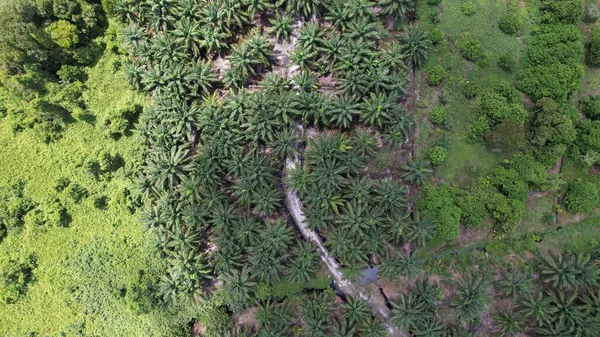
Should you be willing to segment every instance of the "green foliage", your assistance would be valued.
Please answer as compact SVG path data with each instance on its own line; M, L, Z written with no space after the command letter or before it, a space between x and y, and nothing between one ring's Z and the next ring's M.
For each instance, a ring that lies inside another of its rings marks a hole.
M429 159L433 166L439 166L443 164L446 160L448 155L448 150L445 148L440 146L436 146L427 151L428 159Z
M583 112L588 118L595 119L600 119L600 95L593 95L589 96L583 97L580 101L581 108Z
M475 14L477 10L476 8L476 4L474 2L468 1L466 1L462 3L460 7L463 14L467 16L471 16Z
M582 14L583 8L582 0L542 0L540 7L543 22L548 23L556 23L575 24L580 18Z
M472 99L478 96L480 89L478 84L474 82L468 82L467 84L466 82L463 92L464 94L467 99Z
M513 35L520 31L523 25L523 21L519 13L516 9L512 9L514 10L509 10L507 14L502 17L499 22L499 26L500 30L509 35Z
M491 147L506 150L514 150L522 148L526 144L524 125L511 119L502 122L486 132L485 137L486 141Z
M26 257L22 257L16 260L11 259L5 264L0 272L0 300L6 304L13 304L25 296L28 286L34 281L34 277L33 273L37 265L35 256L31 255Z
M510 54L504 54L499 57L498 62L498 66L503 70L508 73L512 73L515 69L517 65L515 58Z
M463 56L465 58L470 61L478 61L484 56L484 52L482 44L476 39L471 35L467 33L462 33L459 37L459 49Z
M546 25L541 27L534 41L529 44L527 52L528 58L528 65L519 75L519 88L535 100L547 97L563 101L567 99L568 95L580 87L583 71L580 61L583 55L583 45L578 27L570 25Z
M531 143L536 146L536 155L541 162L548 166L555 164L556 158L564 153L567 146L576 140L577 133L569 111L569 105L565 104L559 104L549 98L544 98L536 103L540 108L536 114L531 130Z
M455 204L457 190L449 185L446 184L438 186L426 186L417 203L419 208L423 215L436 225L436 234L435 241L439 243L446 241L455 239L459 233L460 222L462 214L461 209Z
M565 200L565 205L568 210L573 213L588 212L597 207L600 199L597 187L592 183L579 180L569 185L569 186Z
M67 21L63 20L59 20L50 24L45 28L48 33L53 41L60 47L64 49L69 49L73 48L77 45L79 41L79 37L77 33L77 27L73 24Z
M440 65L436 65L429 69L427 80L428 84L431 86L436 86L441 83L446 76L446 72L442 66Z
M429 36L433 45L437 45L439 44L445 39L445 35L443 31L436 27L437 28L433 28L429 33Z
M577 126L577 138L574 143L572 150L577 159L579 159L581 163L589 167L596 163L600 162L600 120L583 119Z
M593 23L597 21L600 16L600 9L596 4L592 2L588 2L586 6L584 11L583 20L588 23Z
M592 65L596 66L600 66L600 27L595 27L592 32L590 38L588 42L588 46L589 50L587 58L587 62Z
M447 118L447 113L446 109L442 106L435 106L429 113L429 120L433 123L438 126L442 126L446 123L448 116Z

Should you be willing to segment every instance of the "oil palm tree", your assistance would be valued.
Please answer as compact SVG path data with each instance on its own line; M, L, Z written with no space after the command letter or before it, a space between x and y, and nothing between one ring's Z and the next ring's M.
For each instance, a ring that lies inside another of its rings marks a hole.
M290 261L288 271L290 280L298 284L302 284L311 280L318 269L319 256L312 243L305 241L300 241L294 248L292 252L293 257Z
M395 20L406 20L413 14L416 9L416 0L380 0L378 2L382 9L381 14L392 16Z
M375 199L381 210L387 214L403 214L406 210L406 200L407 190L405 187L390 179L385 179L379 181L375 188Z
M422 269L420 265L420 260L415 257L414 252L410 252L406 254L398 254L398 260L399 270L401 275L410 279L414 278L416 276L422 272Z
M398 299L391 302L392 306L392 315L391 320L396 327L405 330L413 330L418 326L422 324L428 320L432 314L428 311L426 303L420 298L410 291L408 294L401 293Z
M342 95L335 98L332 102L332 106L330 111L331 117L329 120L330 123L335 123L339 127L343 129L348 129L352 124L352 119L356 116L360 115L360 105L353 96L346 95Z
M520 312L529 318L533 318L538 326L542 326L545 322L549 321L556 311L555 307L551 305L551 299L546 296L540 291L536 296L531 295L527 295L519 301L519 305L521 309Z
M434 224L430 220L426 219L416 219L415 221L409 222L407 227L405 230L405 237L406 242L413 243L419 246L423 247L434 237L436 228Z
M521 332L520 317L514 307L510 305L510 307L498 309L500 310L492 316L498 331L501 336L514 336Z
M286 13L277 12L274 18L269 20L270 24L269 30L271 34L274 34L277 40L288 39L290 35L293 30L294 19Z
M394 71L398 72L406 70L406 65L405 61L406 57L402 52L402 45L396 42L392 42L387 44L379 53L380 59L382 66L386 67Z
M373 317L371 316L361 325L359 327L360 336L365 337L383 337L388 333L383 323L379 317Z
M345 310L342 315L342 319L353 325L361 326L371 318L371 310L367 303L361 299L357 296L347 296L344 303L340 306Z
M202 34L202 30L200 28L200 23L193 19L189 18L181 18L176 24L175 29L173 33L176 37L175 42L181 46L186 53L191 53L192 56L196 57L199 55L201 46L202 39L201 38Z
M501 294L508 297L516 298L521 297L525 295L530 293L532 289L532 280L530 275L523 273L517 268L514 268L509 271L505 273L503 278L497 281L495 285Z
M408 183L413 184L419 186L423 185L426 179L428 173L432 172L432 170L428 168L424 160L419 159L415 160L416 159L409 158L406 164L401 167L404 171L403 177Z
M440 336L440 335L444 328L444 324L438 319L432 316L420 324L416 326L413 332L416 337L427 337Z
M431 47L431 41L426 30L421 29L419 26L413 25L407 27L407 29L399 38L401 45L402 43L401 53L406 56L410 64L416 68L418 68L423 65L428 58L428 54Z
M322 0L289 0L287 1L279 1L280 5L285 5L285 8L288 13L298 16L301 16L305 18L309 18L310 16L319 14L319 8L324 4Z
M408 136L410 132L413 122L409 114L405 114L401 112L393 118L393 120L390 125L387 125L384 131L382 138L392 146L399 147L408 141Z
M188 86L193 96L200 97L207 94L211 92L212 87L215 82L217 82L217 76L209 61L203 61L199 59L191 65L189 74L185 79L189 82Z
M541 274L545 283L549 283L552 287L567 290L576 289L579 285L577 278L577 275L582 271L575 268L575 262L572 256L566 256L562 254L554 256L550 256L544 260L544 262L541 266Z
M252 296L253 291L256 284L252 279L248 269L245 267L240 270L233 271L233 272L222 275L223 285L223 291L233 303L238 303L243 304L248 303Z
M391 122L392 119L399 114L398 104L399 98L395 95L382 92L377 93L371 92L368 97L366 97L361 105L361 111L360 120L367 125L377 127L382 129Z
M460 319L463 321L469 322L477 320L483 309L488 298L487 291L487 284L481 276L467 276L457 281L457 286L456 295L452 302L453 307L458 309Z

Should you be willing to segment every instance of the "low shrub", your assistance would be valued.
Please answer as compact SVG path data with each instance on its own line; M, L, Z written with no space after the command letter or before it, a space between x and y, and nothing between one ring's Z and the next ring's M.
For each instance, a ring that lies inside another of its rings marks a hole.
M440 146L436 146L432 148L431 148L427 153L428 158L433 166L439 166L443 164L447 159L448 154L448 150L445 148Z
M444 40L445 36L444 32L438 28L435 28L431 30L429 34L429 37L433 45L437 45Z
M508 54L504 54L499 57L498 64L498 66L503 70L508 73L512 73L513 72L517 65L515 58L512 55Z
M430 86L436 86L442 82L446 75L446 72L441 65L435 65L429 70L428 75L427 81Z
M523 24L522 20L518 12L514 10L511 10L500 19L499 23L499 27L502 32L509 35L513 35L520 31Z
M462 3L460 7L463 14L467 16L471 16L475 14L476 12L476 7L475 3L471 2L472 1L469 1Z
M471 61L476 61L480 59L484 55L484 51L481 43L474 38L470 34L462 33L459 38L459 48L464 58Z
M479 86L474 82L467 82L465 85L464 90L464 94L467 99L474 99L472 98L478 97L477 96L479 92Z
M441 106L437 106L432 109L429 114L429 120L434 124L438 126L440 126L444 125L447 119L447 113L445 108Z

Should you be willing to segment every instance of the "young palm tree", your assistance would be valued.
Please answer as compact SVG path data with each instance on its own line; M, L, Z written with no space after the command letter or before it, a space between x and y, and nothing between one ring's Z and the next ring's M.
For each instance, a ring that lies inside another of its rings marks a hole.
M559 323L569 329L577 329L582 327L585 322L585 310L581 307L577 305L578 293L574 291L571 295L566 294L562 291L558 291L556 292L552 291L547 293L551 297L551 302L556 309L556 310L551 316L551 321Z
M269 41L267 36L262 34L255 30L246 42L248 46L251 58L258 64L266 66L270 64L270 61L273 56L273 44Z
M360 336L365 337L384 337L387 333L386 329L383 323L380 318L371 316L361 325L359 327Z
M396 301L392 301L392 316L391 320L396 327L405 330L413 330L418 326L429 320L432 314L428 311L426 302L411 292L407 295L402 292Z
M417 68L423 65L428 58L428 53L431 48L431 41L426 30L424 30L417 26L411 24L407 29L399 38L402 45L401 53L406 56L411 65Z
M245 267L240 270L237 270L231 273L226 274L222 276L223 282L223 293L226 294L232 303L237 303L244 304L248 302L252 297L252 293L254 288L256 284L252 279L247 268Z
M375 154L375 149L377 148L378 144L376 137L368 131L363 129L360 129L356 131L355 137L351 138L352 146L353 150L358 154L363 157L373 157Z
M217 76L210 62L206 61L198 60L192 64L190 68L190 72L186 79L189 83L188 87L190 90L192 95L197 97L201 97L211 92L212 87L215 82L217 82Z
M319 256L312 243L305 241L300 241L297 246L295 246L292 252L294 257L291 260L289 268L289 279L299 284L310 281L318 269Z
M415 12L416 8L416 0L379 0L379 4L382 9L382 14L391 16L398 20L407 20Z
M248 12L243 10L242 6L244 5L243 0L225 0L221 2L222 4L222 10L225 24L228 30L230 30L234 28L239 29L243 28L249 21L248 16Z
M420 281L417 281L416 285L416 289L419 296L428 304L430 308L434 308L434 303L439 299L441 295L441 291L439 287L435 285L430 284L427 278Z
M412 120L408 114L399 113L398 115L394 117L392 124L386 127L383 135L383 139L390 144L395 147L399 147L408 141L408 136L410 132L412 125Z
M398 102L399 98L395 95L391 94L387 94L383 92L375 93L371 92L369 97L365 98L361 106L362 111L360 117L361 121L367 125L371 126L375 126L382 129L387 125L389 125L392 119L399 114Z
M200 23L193 19L187 18L183 18L176 23L175 29L173 33L176 37L175 42L181 46L185 52L189 53L193 56L196 57L200 54L200 50L202 42L201 36L202 32L200 28Z
M514 298L521 297L527 294L531 293L532 287L532 280L530 275L523 273L517 268L513 268L510 272L505 273L504 277L500 280L496 282L496 286L500 293L505 296Z
M545 260L541 267L541 274L545 283L549 283L552 287L567 290L577 289L578 285L577 275L582 271L576 269L574 261L571 256L565 256L562 254L555 256L550 256Z
M344 310L342 318L352 325L361 326L371 318L371 310L367 303L358 297L347 296L345 302L341 306Z
M466 277L458 281L457 285L456 296L453 300L452 305L459 310L459 316L462 321L470 322L478 319L483 309L488 298L487 291L487 285L481 276L466 276Z
M290 16L285 13L277 12L276 16L270 20L270 27L269 29L270 33L274 34L276 39L279 40L284 39L288 39L293 29L294 19Z
M285 4L285 8L287 12L297 16L303 16L304 18L308 18L313 15L319 15L319 8L325 3L321 0L289 0L280 3Z
M398 43L392 42L386 45L379 53L380 58L382 66L392 69L394 71L398 72L406 70L406 65L405 61L406 57L402 52L402 46Z
M246 9L247 16L252 20L255 18L256 14L259 14L267 12L271 10L274 6L271 2L270 0L245 0L244 3L247 6Z
M519 303L521 308L521 313L529 318L533 318L538 325L538 326L542 326L545 322L549 321L556 311L555 307L551 305L551 300L549 297L545 297L541 291L536 296L528 295L523 298Z
M329 336L336 337L352 337L354 336L355 328L356 330L355 325L344 319L340 320L334 319L331 325L331 335Z
M405 236L404 237L407 242L412 243L424 247L427 243L427 242L433 238L435 233L436 227L432 222L427 219L418 219L415 221L409 222L405 232Z
M414 328L414 335L418 337L440 336L444 328L444 324L438 319L432 316Z
M503 308L493 315L494 323L498 327L498 331L501 336L514 336L521 332L520 319L517 311L515 311L514 307L509 307L507 308Z
M416 160L409 158L407 164L403 165L402 168L405 172L402 177L409 183L419 186L423 185L426 179L428 173L432 172L432 170L428 168L425 162L419 159Z
M351 39L361 42L365 41L371 43L380 39L379 34L376 29L376 23L372 21L368 16L364 16L355 19L350 22L346 31L346 36Z
M415 256L413 252L409 252L408 254L400 254L398 264L399 262L399 270L401 275L410 279L414 278L416 276L422 272L422 268L420 266L420 261Z
M318 24L313 23L309 22L301 27L299 30L299 35L297 41L297 46L298 46L309 51L314 51L318 50L323 43L324 33L321 29Z
M406 210L406 198L407 190L405 187L390 179L383 179L385 180L380 180L375 189L376 198L375 199L382 211L388 214L403 214Z
M381 264L378 266L381 277L391 280L397 279L401 273L401 269L400 262L398 258L398 254L393 253L389 248L384 254L381 261Z

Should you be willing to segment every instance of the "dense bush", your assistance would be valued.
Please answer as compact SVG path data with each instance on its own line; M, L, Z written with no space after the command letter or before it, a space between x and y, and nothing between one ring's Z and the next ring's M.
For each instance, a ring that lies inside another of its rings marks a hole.
M592 32L588 44L589 51L587 59L588 63L595 66L600 66L600 27L596 27Z
M513 156L510 161L510 168L514 169L526 183L536 186L539 186L546 183L548 180L548 173L544 165L538 161L531 155L523 153L518 153Z
M525 144L525 133L523 124L510 119L502 122L486 132L485 137L487 143L493 148L499 148L505 150L514 150L522 148Z
M459 37L459 48L462 54L467 60L474 61L478 60L484 56L484 51L481 43L474 38L470 34L462 33Z
M591 96L588 96L581 99L580 102L581 108L583 112L588 118L595 119L600 118L600 95L595 95Z
M511 10L501 18L499 22L499 28L505 33L509 35L513 35L520 31L523 24L521 17L516 10Z
M598 6L594 3L590 2L586 5L584 13L583 18L584 21L590 23L596 22L600 16L600 10Z
M539 109L534 118L531 129L531 144L535 146L537 157L543 163L548 166L554 165L557 157L563 155L568 145L575 141L577 135L574 123L569 113L570 109L568 104L559 104L550 98L545 98L537 102Z
M494 124L503 122L509 120L522 124L527 120L528 114L520 102L520 94L508 83L503 82L498 84L482 93L481 94L478 101L478 107L481 114L489 117Z
M564 64L555 64L551 66L535 66L527 68L519 74L519 89L535 100L547 97L562 101L566 100L571 93L578 89L581 85L581 80L583 77L583 67L578 64L574 65Z
M585 119L577 125L577 137L572 147L574 153L583 164L590 166L596 163L600 163L600 120L595 120Z
M442 126L446 123L447 119L448 118L446 109L442 106L435 106L429 113L429 120L434 124L438 126Z
M519 89L535 100L548 97L558 100L566 100L569 95L580 87L583 74L583 69L580 63L584 52L579 29L573 25L543 25L539 29L535 38L529 45L527 51L527 66L519 75Z
M427 0L427 3L432 6L436 6L440 4L443 1L441 0Z
M597 187L592 183L579 180L569 185L569 186L565 200L565 205L568 210L573 213L588 212L594 209L598 204L599 200Z
M517 64L515 58L510 54L504 54L499 57L498 62L498 66L503 70L508 73L512 73L515 68L516 68Z
M446 75L446 71L444 69L441 65L435 65L429 70L428 74L427 81L430 86L436 86L442 82Z
M488 117L481 116L476 119L472 123L468 125L465 135L468 141L472 142L476 142L482 139L486 133L490 128L490 123Z
M458 191L449 185L445 184L438 186L428 186L424 188L423 192L418 201L418 206L424 216L431 220L436 226L436 242L441 243L448 240L452 240L458 237L461 217L461 209L457 206L455 202Z
M493 185L497 187L499 192L503 193L508 198L523 201L527 200L529 192L528 184L523 179L519 172L514 169L500 166L496 168L493 172L492 180L491 181Z
M558 23L575 24L580 18L582 14L583 8L582 0L542 0L540 8L541 10L543 22L550 23Z
M447 159L448 154L448 150L445 148L440 146L436 146L427 151L427 156L433 166L439 166L443 164Z

